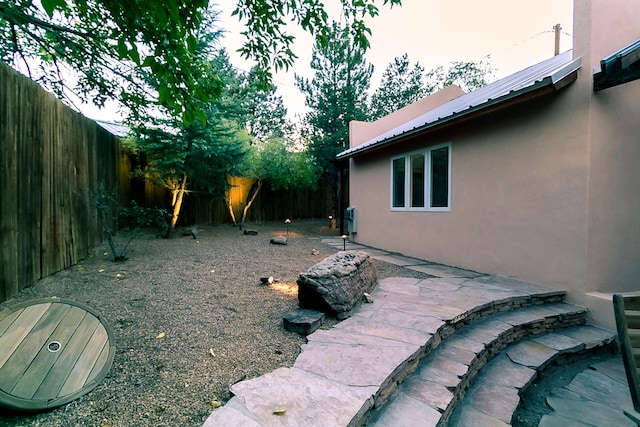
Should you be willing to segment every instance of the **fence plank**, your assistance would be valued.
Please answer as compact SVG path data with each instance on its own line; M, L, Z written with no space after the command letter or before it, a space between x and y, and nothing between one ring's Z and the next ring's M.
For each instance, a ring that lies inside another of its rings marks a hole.
M0 90L0 157L2 164L0 168L0 192L2 199L0 203L0 237L2 245L0 251L0 301L6 300L7 295L15 294L18 290L17 241L18 230L17 225L18 214L17 209L18 198L17 184L18 168L17 131L15 127L7 124L16 122L19 116L18 105L13 105L12 101L19 98L21 87L15 84L14 77L6 68L0 66L0 82L2 82L2 90Z

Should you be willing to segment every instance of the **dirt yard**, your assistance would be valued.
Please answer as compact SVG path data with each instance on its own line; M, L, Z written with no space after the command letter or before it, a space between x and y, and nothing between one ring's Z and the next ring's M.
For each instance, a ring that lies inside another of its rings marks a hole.
M303 336L285 331L282 325L282 315L298 307L296 281L298 274L338 250L320 242L321 238L339 233L320 221L296 221L289 226L288 246L269 244L271 237L286 234L285 223L250 224L248 228L258 230L258 235L244 235L242 231L229 225L200 228L197 240L179 233L172 239L161 239L152 234L142 235L133 241L127 262L113 263L106 243L95 248L87 258L77 265L40 281L3 305L39 298L55 296L87 305L102 315L114 330L117 350L110 373L96 389L68 405L39 414L8 413L0 408L0 426L13 426L200 426L218 402L223 403L230 399L229 386L242 379L256 377L282 366L292 366L305 340ZM428 277L417 272L374 260L379 276ZM270 286L261 284L260 278L272 276L279 281ZM336 322L329 320L324 328Z

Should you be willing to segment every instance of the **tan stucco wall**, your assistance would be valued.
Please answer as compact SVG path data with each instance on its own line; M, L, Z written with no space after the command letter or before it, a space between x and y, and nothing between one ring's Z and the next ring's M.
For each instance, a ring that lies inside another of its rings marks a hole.
M577 276L584 276L586 247L587 164L588 160L584 139L574 134L563 135L562 120L573 120L577 127L578 115L565 115L568 100L560 97L544 103L538 102L536 111L491 118L493 122L469 125L464 130L421 141L426 145L451 142L452 175L451 212L393 212L389 210L390 176L389 153L380 153L374 158L354 159L352 165L350 202L358 209L358 232L355 240L371 245L446 264L487 272L512 276L544 283L561 282L563 287L572 284ZM500 132L496 133L491 124L500 122ZM566 144L558 145L556 137L564 139ZM540 123L548 126L541 132Z
M583 286L585 293L573 292L572 297L578 302L592 307L593 318L597 323L613 325L610 296L613 292L640 292L640 182L640 88L640 81L635 81L594 93L591 89L592 79L585 78L577 82L585 93L589 93L589 177L588 266ZM575 22L580 22L591 31L575 37L576 53L583 55L583 64L592 64L588 70L599 69L599 61L625 46L640 39L640 29L637 19L640 14L640 2L633 0L576 0ZM604 301L592 296L600 294Z
M556 94L480 122L464 124L455 130L424 138L418 142L421 146L451 142L452 175L451 212L391 212L390 207L390 156L415 149L415 141L406 141L403 148L378 152L351 160L350 204L358 209L358 232L352 237L358 242L420 258L488 273L510 276L568 290L570 300L590 306L594 323L614 327L609 295L614 292L640 291L640 93L640 80L594 93L592 72L600 60L639 38L640 0L576 0L574 30L574 56L581 57L583 66L576 82Z

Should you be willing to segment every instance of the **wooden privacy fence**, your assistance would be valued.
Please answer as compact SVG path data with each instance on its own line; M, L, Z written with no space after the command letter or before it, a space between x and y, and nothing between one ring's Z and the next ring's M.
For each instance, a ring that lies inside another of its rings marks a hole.
M7 300L37 280L74 265L103 239L102 224L95 205L95 195L101 191L115 194L120 205L128 206L132 199L146 207L163 207L170 210L170 195L168 191L149 182L130 178L134 160L121 148L120 140L93 121L70 109L36 84L0 62L0 302ZM329 187L316 190L294 189L273 191L265 184L248 212L247 221L280 221L286 219L326 218L330 214L331 194ZM207 224L231 222L231 217L223 199L192 192L187 198L181 217L180 225ZM244 206L242 202L238 207L241 213ZM118 224L110 224L115 230Z
M39 279L77 263L101 240L102 229L93 198L100 188L120 194L129 193L127 188L118 188L119 182L128 185L129 179L119 180L119 172L128 175L128 171L120 171L121 156L119 140L93 122L63 105L60 101L31 81L0 62L0 302L9 299L22 289Z
M327 218L331 211L331 189L327 186L313 190L296 188L272 190L268 184L264 184L247 213L246 222L282 221L286 218L295 219L312 219ZM199 193L190 193L185 199L179 225L188 226L196 224L232 223L231 216L224 200ZM250 191L250 186L253 181L243 178L231 178L230 183L235 186L229 191L230 200L234 207L237 222L241 221L243 209L246 205L246 193Z

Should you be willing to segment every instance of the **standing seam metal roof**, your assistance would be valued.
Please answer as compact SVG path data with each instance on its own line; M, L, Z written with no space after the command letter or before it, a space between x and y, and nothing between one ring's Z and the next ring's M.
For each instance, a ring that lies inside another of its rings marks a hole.
M504 100L510 99L538 88L549 85L554 85L561 80L580 68L581 59L573 59L573 51L570 50L562 54L558 55L473 91L460 96L401 125L381 134L370 140L337 154L337 159L347 158L359 153L398 139L403 136L413 133L479 110Z

